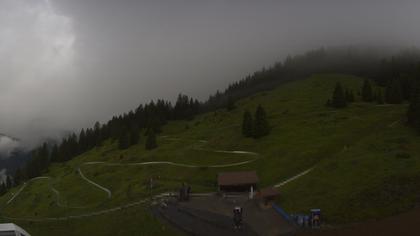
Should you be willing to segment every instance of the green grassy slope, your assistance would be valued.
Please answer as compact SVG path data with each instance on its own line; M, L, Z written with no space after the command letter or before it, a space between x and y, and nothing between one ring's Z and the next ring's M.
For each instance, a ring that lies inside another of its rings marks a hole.
M361 86L362 78L342 75L317 75L304 80L285 84L275 90L258 94L238 102L236 109L230 112L222 110L201 115L190 121L178 121L169 123L158 138L159 148L152 151L144 150L144 136L140 144L123 151L118 150L115 143L108 142L64 164L53 164L45 175L52 178L31 181L18 197L7 206L6 202L21 186L15 188L0 199L3 215L10 217L38 219L84 214L111 208L146 199L151 195L174 190L184 181L192 184L194 192L215 191L216 174L221 171L236 170L257 170L262 186L272 185L311 167L316 167L306 175L280 188L282 195L277 201L290 212L305 212L312 208L321 208L328 223L342 223L386 216L408 209L418 203L420 172L420 138L403 124L406 105L379 105L356 102L346 109L334 110L323 106L330 96L337 81L357 92ZM41 222L14 220L35 235L89 235L95 231L94 235L151 234L174 234L173 230L163 225L151 216L145 204L102 215L64 221ZM257 104L262 104L266 111L272 128L271 134L258 140L242 137L240 126L244 109L254 111ZM242 150L260 153L256 161L241 166L221 168L191 168L163 165L129 166L86 165L85 162L102 161L109 163L129 163L153 161L168 161L200 166L229 164L254 159L254 155L221 153L213 150ZM76 170L80 167L86 177L111 190L112 197L108 198L107 193L84 181ZM152 177L155 181L155 188L150 192L147 181ZM67 232L68 227L75 228L75 232ZM52 189L59 191L59 197Z

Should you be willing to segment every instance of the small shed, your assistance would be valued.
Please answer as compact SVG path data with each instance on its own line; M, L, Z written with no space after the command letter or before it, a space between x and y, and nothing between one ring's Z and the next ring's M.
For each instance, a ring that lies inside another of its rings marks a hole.
M219 173L217 179L218 183L219 191L232 192L249 192L252 188L255 190L259 181L259 179L255 171L240 171L238 172L229 172Z
M261 189L259 192L259 197L263 200L265 205L267 205L271 202L274 201L275 198L280 195L280 193L276 188L272 187L266 187L268 188Z

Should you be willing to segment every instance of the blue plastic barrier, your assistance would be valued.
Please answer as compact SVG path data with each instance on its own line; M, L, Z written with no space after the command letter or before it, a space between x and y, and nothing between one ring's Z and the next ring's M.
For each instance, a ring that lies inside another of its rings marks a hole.
M278 213L284 218L289 221L292 221L291 217L279 206L275 204L272 204L273 209Z

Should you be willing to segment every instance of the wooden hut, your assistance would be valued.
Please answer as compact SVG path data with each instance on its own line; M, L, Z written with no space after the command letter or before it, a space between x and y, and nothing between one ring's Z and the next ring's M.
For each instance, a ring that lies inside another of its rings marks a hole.
M255 171L241 171L239 172L229 172L219 173L217 179L219 191L230 192L250 192L252 187L255 190L259 181L258 177Z

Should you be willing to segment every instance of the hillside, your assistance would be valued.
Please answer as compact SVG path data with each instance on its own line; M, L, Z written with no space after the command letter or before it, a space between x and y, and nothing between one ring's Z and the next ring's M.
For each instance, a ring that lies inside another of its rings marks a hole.
M335 110L324 106L326 100L331 96L335 83L339 81L346 87L358 92L364 79L352 76L324 74L285 84L271 91L263 92L240 100L233 111L220 110L200 115L190 121L172 121L165 125L158 137L159 148L149 152L144 149L145 136L141 137L140 143L123 151L119 150L116 143L108 142L65 163L52 164L43 178L35 179L16 187L0 198L1 213L4 221L12 220L25 228L34 235L120 235L124 234L141 235L173 235L179 233L155 219L148 209L147 199L154 195L175 190L183 182L191 183L193 192L206 192L215 191L216 174L221 171L234 170L257 170L262 186L273 185L313 167L307 174L281 187L282 196L276 201L290 212L306 212L311 208L321 208L327 224L340 224L393 215L411 208L419 203L420 157L420 138L403 124L407 105L381 105L361 103L359 97L347 109ZM257 140L242 137L240 124L244 110L254 111L259 103L265 108L272 128L270 135ZM154 178L154 189L149 189L149 178Z

